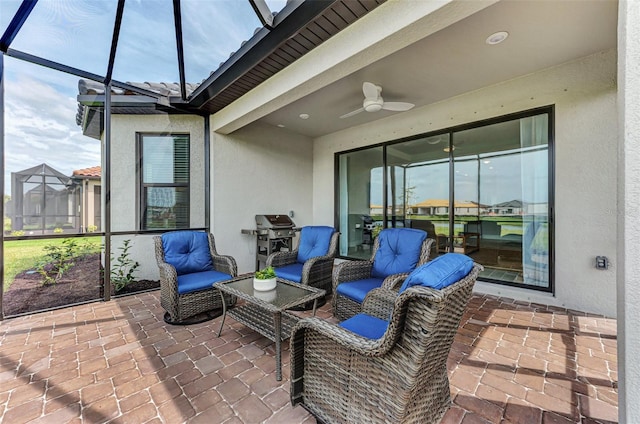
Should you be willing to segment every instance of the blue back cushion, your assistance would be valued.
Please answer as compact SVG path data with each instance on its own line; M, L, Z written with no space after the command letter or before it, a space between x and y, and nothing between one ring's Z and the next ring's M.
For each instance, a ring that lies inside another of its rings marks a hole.
M385 278L390 275L400 273L406 273L414 270L419 260L422 244L427 237L427 233L421 230L405 228L388 228L381 231L378 236L380 244L375 256L371 276L379 278Z
M325 226L307 226L302 228L300 238L300 242L298 248L297 262L302 263L306 262L309 259L319 256L325 256L328 252L331 238L335 230L333 227Z
M469 257L459 253L447 253L430 261L414 270L406 279L400 289L400 293L412 286L418 285L440 289L444 288L458 281L468 275L473 267L474 261Z
M162 242L165 258L165 262L174 266L178 275L187 274L197 272L209 271L214 269L209 248L208 237L207 233L192 231L177 231L162 234Z

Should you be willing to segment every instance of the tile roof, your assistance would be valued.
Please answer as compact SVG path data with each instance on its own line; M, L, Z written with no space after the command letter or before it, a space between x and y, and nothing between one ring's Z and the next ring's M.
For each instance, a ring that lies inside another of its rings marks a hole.
M97 177L97 178L101 177L101 166L93 166L95 167L83 168L85 169L74 170L72 174L73 176L82 177Z

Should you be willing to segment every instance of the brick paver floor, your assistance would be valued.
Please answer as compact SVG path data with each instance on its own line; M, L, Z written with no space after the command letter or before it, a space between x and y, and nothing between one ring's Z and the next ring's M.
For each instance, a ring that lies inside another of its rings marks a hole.
M283 382L275 381L274 343L227 317L221 337L216 337L221 318L188 327L165 325L157 291L104 302L82 305L5 320L0 323L0 422L9 424L30 423L278 423L315 423L315 419L299 406L292 408L289 402L289 346L283 351ZM602 423L617 422L616 320L581 313L487 296L473 296L448 360L454 405L445 416L443 423ZM332 321L329 301L317 314Z

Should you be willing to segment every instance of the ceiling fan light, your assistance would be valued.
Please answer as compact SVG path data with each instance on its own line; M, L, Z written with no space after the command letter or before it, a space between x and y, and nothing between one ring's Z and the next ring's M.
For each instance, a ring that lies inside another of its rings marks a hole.
M365 111L370 112L377 112L381 110L382 109L382 105L374 103L370 103L372 104L369 104L364 107Z
M363 103L363 107L366 112L377 112L381 110L384 102L381 96L376 99L365 99Z

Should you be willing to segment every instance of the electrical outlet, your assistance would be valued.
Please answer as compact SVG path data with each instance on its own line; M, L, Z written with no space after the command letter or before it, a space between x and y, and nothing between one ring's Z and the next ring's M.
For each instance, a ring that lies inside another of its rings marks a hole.
M596 269L604 270L608 269L608 258L605 256L596 256Z

